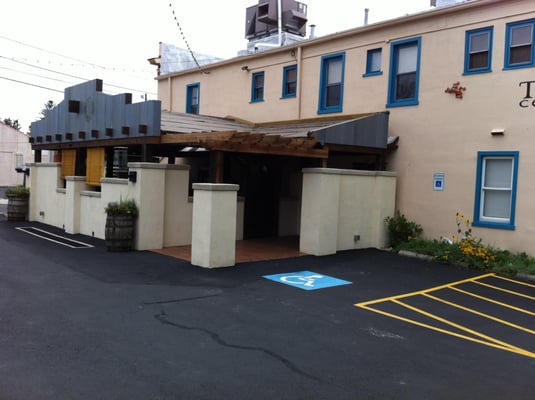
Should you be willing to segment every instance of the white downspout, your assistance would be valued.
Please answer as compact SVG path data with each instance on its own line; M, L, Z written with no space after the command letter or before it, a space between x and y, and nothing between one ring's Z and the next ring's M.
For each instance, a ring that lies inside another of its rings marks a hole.
M277 13L278 11L278 45L279 47L282 46L282 4L282 0L278 0L277 9L278 7Z

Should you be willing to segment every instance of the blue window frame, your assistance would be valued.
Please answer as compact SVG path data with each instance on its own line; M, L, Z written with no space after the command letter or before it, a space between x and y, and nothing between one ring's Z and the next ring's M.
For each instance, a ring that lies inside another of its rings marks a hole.
M344 52L321 57L321 64L320 87L318 110L318 114L337 112L341 112L343 108L343 94L344 80L345 54Z
M494 152L478 152L477 163L476 188L473 224L475 226L506 229L515 229L515 211L518 167L519 151L496 151Z
M505 55L504 69L509 69L531 67L535 66L534 40L535 36L535 19L506 24Z
M406 106L416 105L419 103L418 98L419 79L420 69L420 59L421 37L397 41L392 43L390 53L389 83L387 107Z
M251 102L259 102L264 101L264 80L265 76L263 71L261 72L252 73L251 99Z
M375 49L371 49L367 51L366 66L366 72L362 75L365 77L370 76L381 75L382 73L381 69L382 63L382 48L377 48Z
M479 29L467 31L465 39L465 56L464 73L467 74L491 72L492 57L493 27L487 27Z
M187 90L186 109L186 113L195 114L199 114L200 96L200 83L196 83L187 85Z
M283 72L283 79L282 98L289 98L296 97L297 91L297 65L288 66L284 67Z

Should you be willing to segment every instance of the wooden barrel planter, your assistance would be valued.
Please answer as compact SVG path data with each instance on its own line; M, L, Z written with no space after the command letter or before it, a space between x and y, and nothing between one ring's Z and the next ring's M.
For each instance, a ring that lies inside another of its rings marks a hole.
M26 221L27 219L29 205L29 201L28 197L9 197L7 207L7 217L9 221Z
M131 215L108 215L106 220L105 233L105 243L108 251L129 251L133 249L133 245L135 233L135 216Z

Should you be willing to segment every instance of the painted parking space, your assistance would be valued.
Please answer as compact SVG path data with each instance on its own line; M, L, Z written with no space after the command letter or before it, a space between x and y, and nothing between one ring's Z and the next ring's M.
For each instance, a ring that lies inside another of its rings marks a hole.
M41 229L34 227L16 227L15 229L39 238L58 244L71 248L80 249L86 248L90 248L94 247L93 245L79 241L75 240L71 238L53 233L46 230Z
M502 277L491 273L415 292L358 303L354 306L376 313L461 339L528 357L535 358L535 285L518 280Z
M263 276L264 278L287 285L305 290L314 290L337 286L351 284L351 282L333 277L309 271L301 271L297 272L293 272Z

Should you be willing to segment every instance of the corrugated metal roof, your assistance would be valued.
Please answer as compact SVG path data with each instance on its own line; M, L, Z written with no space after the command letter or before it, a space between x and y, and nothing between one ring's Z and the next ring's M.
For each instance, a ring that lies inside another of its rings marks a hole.
M161 116L161 129L162 133L201 133L224 132L230 131L247 132L251 131L252 127L251 125L237 121L233 119L191 114L162 111Z
M311 137L316 132L322 132L329 131L330 128L337 130L342 127L357 121L366 119L371 116L379 115L385 113L372 113L346 116L344 120L340 117L324 118L291 122L280 121L268 123L256 124L242 122L232 118L225 118L191 114L162 111L161 118L161 129L162 133L184 133L205 133L228 132L246 132L267 135L276 135L289 138L304 138Z

